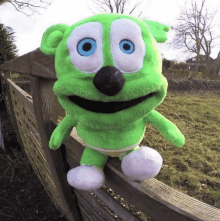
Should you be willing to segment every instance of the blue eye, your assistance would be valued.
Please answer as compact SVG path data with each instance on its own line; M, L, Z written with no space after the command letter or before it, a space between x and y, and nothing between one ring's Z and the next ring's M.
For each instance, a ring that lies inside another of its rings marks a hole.
M95 51L97 47L96 42L94 39L90 38L86 38L84 39L83 39L78 43L77 48L78 53L82 56L88 57L89 56L93 54L94 54Z
M128 54L132 54L134 51L134 45L131 41L127 40L122 40L119 45L120 48L122 52Z

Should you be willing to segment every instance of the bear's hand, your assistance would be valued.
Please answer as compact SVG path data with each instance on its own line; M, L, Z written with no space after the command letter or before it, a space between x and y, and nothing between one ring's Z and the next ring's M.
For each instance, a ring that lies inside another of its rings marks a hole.
M164 137L166 139L173 145L177 147L182 147L185 143L185 138L184 136L177 127L177 126L167 119L157 111L153 110L144 118L144 122L146 123L150 123L152 126L156 127L157 131L158 129Z
M59 148L63 142L67 140L68 136L69 136L71 131L69 133L69 130L62 130L62 128L58 126L57 126L53 132L50 139L49 144L49 148L55 150Z
M175 128L169 129L163 134L165 139L166 139L173 145L177 147L182 147L185 143L185 139L184 135L180 132L178 128L177 127Z

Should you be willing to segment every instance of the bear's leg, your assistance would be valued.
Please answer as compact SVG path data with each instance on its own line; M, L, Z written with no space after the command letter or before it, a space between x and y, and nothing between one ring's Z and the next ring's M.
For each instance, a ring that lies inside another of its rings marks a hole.
M106 156L95 150L90 148L85 148L85 149L82 155L80 163L80 166L77 167L70 170L67 175L67 180L69 184L75 188L88 191L88 190L92 190L100 188L104 184L105 180L105 178L103 170L108 158L108 156Z
M118 158L121 160L127 155L134 151L138 150L138 149L141 147L137 146L136 147L129 150L124 154L120 157Z
M152 178L158 174L161 168L163 161L162 157L161 156L156 150L149 147L144 146L140 147L137 147L132 149L123 156L119 158L122 160L121 165L122 170L124 174L133 180L141 181Z
M91 148L85 148L85 149L81 157L80 165L92 165L97 167L101 169L102 170L103 170L106 163L108 159L108 156L105 155Z

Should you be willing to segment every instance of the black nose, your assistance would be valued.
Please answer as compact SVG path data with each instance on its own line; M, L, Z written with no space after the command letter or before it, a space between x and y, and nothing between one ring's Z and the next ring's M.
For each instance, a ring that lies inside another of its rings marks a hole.
M93 83L98 90L102 93L109 96L113 96L119 93L122 89L125 82L125 80L123 74L115 67L110 66L106 66L102 68L96 73L96 74L93 80Z

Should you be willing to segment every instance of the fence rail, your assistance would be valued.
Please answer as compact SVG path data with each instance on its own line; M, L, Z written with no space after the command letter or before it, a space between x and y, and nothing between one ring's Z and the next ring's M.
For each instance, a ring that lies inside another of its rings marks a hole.
M79 165L80 159L84 149L84 143L77 134L75 128L72 130L70 138L57 150L50 150L48 144L50 136L61 119L65 116L65 112L60 105L52 90L53 84L57 80L54 68L54 58L43 54L38 48L36 50L15 59L0 66L0 75L2 85L6 86L6 95L5 99L6 107L12 121L17 138L22 148L29 158L35 172L51 199L59 210L71 221L90 220L116 220L105 207L106 206L123 220L134 221L141 220L138 216L129 211L112 197L104 188L89 192L75 189L69 186L66 180L66 174L68 169ZM220 220L220 210L197 200L172 188L153 178L147 181L139 182L130 180L122 173L119 159L110 157L104 169L106 180L106 185L114 190L114 192L122 197L136 208L153 218L153 220L185 221L200 220L215 221ZM14 72L30 76L31 96L29 95L19 87L10 79L10 74ZM101 205L96 198L101 200L105 206Z
M216 80L220 80L220 75L217 74L217 72L211 75L204 72L195 72L187 70L183 70L169 69L164 69L163 72L164 75L168 80L173 79L178 79L176 80L182 79L186 79L193 78L197 79Z

